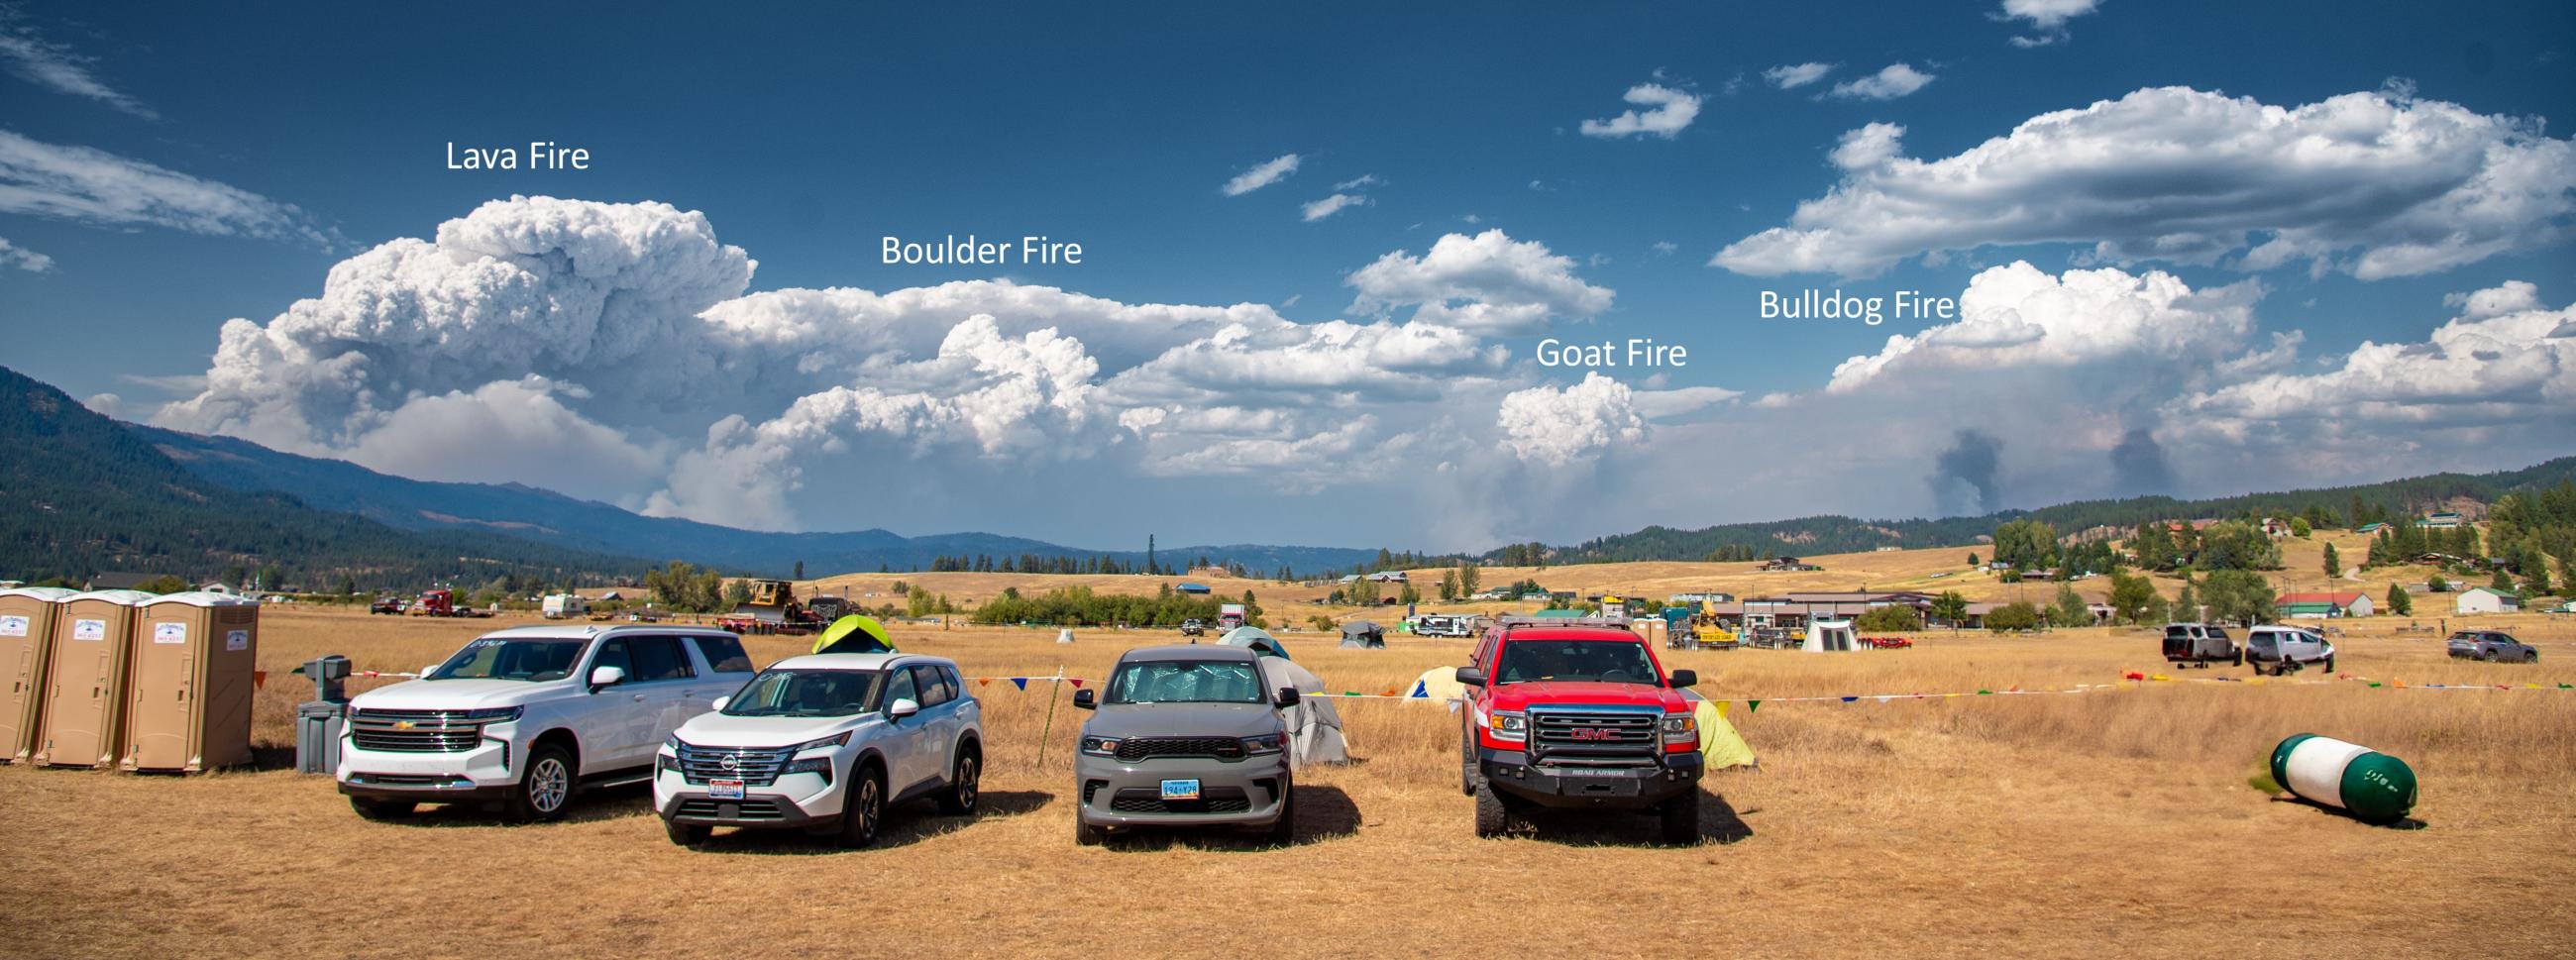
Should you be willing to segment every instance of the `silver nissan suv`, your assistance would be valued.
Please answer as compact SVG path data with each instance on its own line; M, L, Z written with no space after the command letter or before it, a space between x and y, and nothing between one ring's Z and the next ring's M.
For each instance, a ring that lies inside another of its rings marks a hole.
M1280 712L1299 702L1295 688L1268 682L1255 653L1247 648L1207 645L1173 645L1134 649L1121 655L1105 688L1077 690L1073 705L1097 713L1081 730L1075 763L1079 801L1075 829L1077 844L1098 845L1110 830L1170 826L1223 826L1261 831L1270 842L1285 843L1293 837L1292 782L1286 727Z

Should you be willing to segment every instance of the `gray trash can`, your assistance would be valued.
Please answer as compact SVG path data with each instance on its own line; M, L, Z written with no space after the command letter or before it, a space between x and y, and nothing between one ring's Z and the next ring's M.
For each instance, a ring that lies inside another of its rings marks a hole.
M327 655L300 666L299 671L315 683L317 700L299 704L296 749L296 766L299 773L335 774L340 757L341 736L348 709L344 683L351 671L348 659L340 655Z
M307 702L299 704L296 749L296 764L299 773L331 775L336 772L341 752L341 737L348 704L327 702Z

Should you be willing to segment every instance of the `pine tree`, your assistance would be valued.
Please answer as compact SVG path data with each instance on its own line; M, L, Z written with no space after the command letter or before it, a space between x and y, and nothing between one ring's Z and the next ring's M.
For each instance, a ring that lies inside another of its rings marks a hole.
M2389 588L2387 596L2389 611L2392 615L2411 615L2413 611L2410 595L2398 584L2392 583Z
M2330 578L2341 577L2342 569L2337 549L2333 543L2326 543L2323 549L2323 573Z

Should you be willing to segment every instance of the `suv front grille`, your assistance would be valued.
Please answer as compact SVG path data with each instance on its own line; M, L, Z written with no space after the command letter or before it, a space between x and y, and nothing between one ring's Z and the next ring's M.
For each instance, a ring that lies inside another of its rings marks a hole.
M1198 737L1188 738L1167 737L1163 738L1129 738L1121 741L1115 756L1122 762L1135 762L1156 757L1208 757L1223 760L1241 759L1245 754L1241 739L1226 737Z
M770 748L738 748L697 746L682 742L677 748L680 769L687 784L702 785L713 779L740 779L745 785L764 786L773 784L796 751L794 747Z
M1250 812L1251 806L1248 794L1240 787L1216 787L1205 790L1198 800L1164 800L1157 789L1133 788L1119 790L1111 799L1111 810L1118 813L1141 814L1221 814Z
M350 712L350 729L353 743L357 749L387 752L423 752L446 753L468 752L480 745L483 722L468 722L461 711L361 709Z
M763 800L721 801L701 799L682 800L676 810L675 816L742 822L774 821L784 819L784 813L776 802Z
M1533 711L1531 715L1533 760L1578 763L1652 757L1660 751L1660 711Z

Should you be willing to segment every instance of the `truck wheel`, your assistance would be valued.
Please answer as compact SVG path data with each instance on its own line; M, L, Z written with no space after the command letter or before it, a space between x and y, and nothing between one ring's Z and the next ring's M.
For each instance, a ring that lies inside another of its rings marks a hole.
M665 817L664 822L667 837L673 844L683 847L694 847L707 841L711 835L711 826L681 823Z
M2483 661L2491 663L2498 662L2499 658L2498 654L2492 650L2488 650L2480 657Z
M1491 837L1505 833L1510 827L1510 813L1505 801L1490 784L1479 783L1473 792L1475 799L1474 833L1479 837Z
M1667 802L1659 808L1660 839L1663 844L1671 846L1689 846L1697 843L1700 839L1699 818L1699 806L1700 790L1695 786L1685 794Z
M2527 663L2536 664L2538 660L2538 655L2536 650L2525 653L2524 662Z
M942 812L951 815L968 815L975 812L980 798L980 749L969 745L962 752L952 773L949 789L940 794L938 800Z
M1293 780L1283 780L1281 807L1277 818L1265 833L1264 840L1271 845L1286 846L1295 841L1294 795Z
M2335 672L2335 661L2334 657L2330 656L2323 661L2323 667L2324 671L2330 674Z
M866 847L877 839L884 809L883 776L878 768L872 765L862 769L849 787L844 802L840 839L843 846L854 849Z
M504 803L504 809L512 818L524 823L558 820L569 808L575 783L575 765L569 753L560 746L546 743L531 750L519 786Z
M1074 838L1078 846L1087 847L1099 846L1105 840L1106 832L1103 828L1091 825L1083 820L1078 811L1074 823Z
M1478 775L1472 731L1462 728L1460 752L1460 762L1462 794L1472 796L1476 793ZM1462 724L1473 722L1462 719Z
M350 800L354 812L363 819L371 821L384 821L406 817L415 811L417 804L413 802L392 800L380 800L352 796Z

